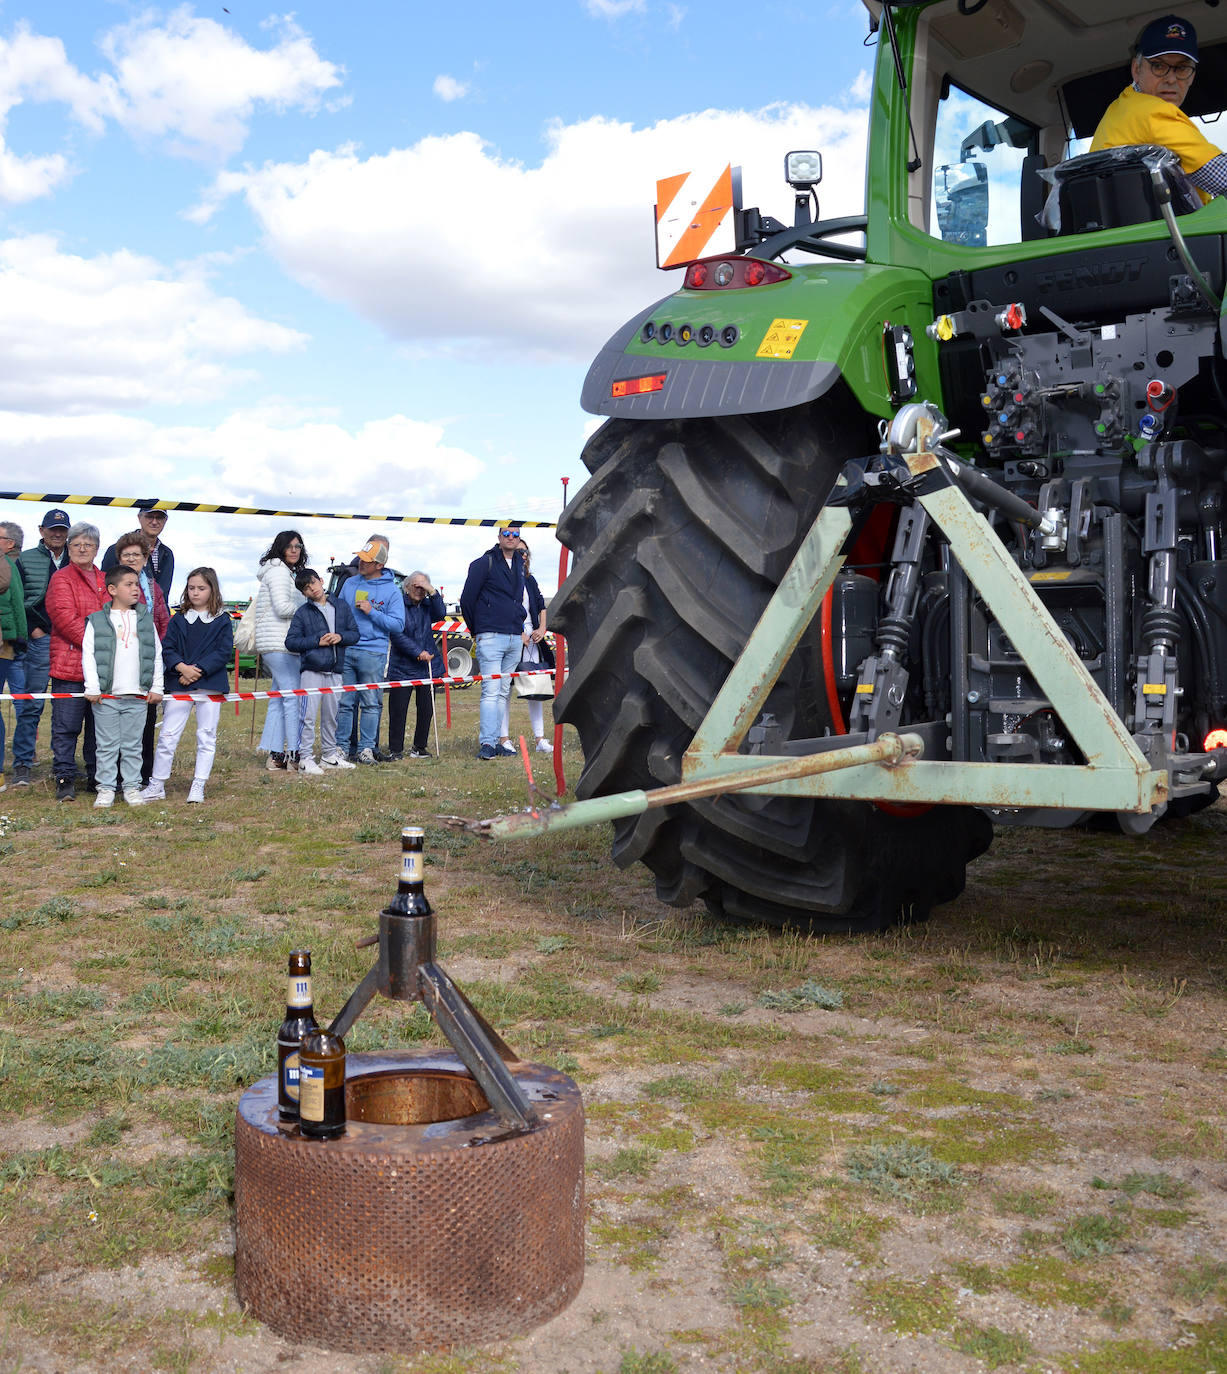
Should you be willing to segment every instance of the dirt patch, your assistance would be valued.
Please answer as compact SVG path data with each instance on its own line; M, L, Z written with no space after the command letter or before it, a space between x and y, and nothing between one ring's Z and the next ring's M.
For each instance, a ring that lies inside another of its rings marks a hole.
M341 1374L660 1374L696 1370L764 1374L1071 1369L1094 1358L1099 1369L1227 1370L1227 940L1217 856L1227 829L1224 806L1134 842L1083 833L1002 832L959 899L922 926L861 939L814 939L718 925L656 905L644 874L610 867L602 834L575 834L520 848L478 845L430 823L427 881L440 916L442 963L516 1050L575 1076L587 1107L588 1262L583 1289L565 1312L529 1335L475 1351L368 1357L335 1354L273 1336L238 1310L232 1285L232 1120L239 1093L270 1068L288 948L314 949L318 1009L330 1015L369 966L371 950L355 950L391 889L408 789L425 785L394 767L336 780L327 794L302 780L288 806L246 757L246 719L220 753L211 811L187 824L179 803L107 825L35 788L5 808L30 824L9 834L4 876L15 888L0 935L0 1012L6 1021L0 1127L0 1370L337 1371ZM459 756L431 766L429 813L490 814L520 803L511 777ZM351 1034L351 1049L398 1049L430 1037L419 1008L375 1004Z

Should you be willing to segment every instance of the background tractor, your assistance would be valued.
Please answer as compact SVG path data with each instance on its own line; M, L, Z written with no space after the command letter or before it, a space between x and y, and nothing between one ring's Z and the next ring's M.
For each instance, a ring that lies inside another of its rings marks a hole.
M1172 9L1198 26L1203 59L1185 111L1212 116L1227 102L1227 8L1208 3L1122 7L1117 0L865 0L877 45L864 216L816 220L817 154L789 155L794 224L732 204L729 249L687 260L682 286L620 328L590 367L582 403L609 418L583 451L591 479L566 511L558 535L576 557L550 617L569 642L569 672L557 713L578 729L586 760L577 795L593 799L715 777L771 760L801 760L901 731L923 743L923 758L888 768L874 763L640 810L615 821L615 860L648 864L667 903L702 901L724 916L822 930L866 930L917 917L956 895L996 823L1065 826L1104 816L1131 834L1214 800L1227 722L1227 570L1222 543L1222 486L1227 457L1227 390L1221 313L1227 204L1201 205L1163 149L1084 154L1100 115L1129 81L1128 51L1144 23Z

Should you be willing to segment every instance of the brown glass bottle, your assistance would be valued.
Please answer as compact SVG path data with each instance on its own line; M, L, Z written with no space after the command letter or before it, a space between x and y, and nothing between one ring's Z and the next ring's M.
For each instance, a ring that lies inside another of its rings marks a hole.
M397 891L385 909L387 913L405 916L428 916L432 914L432 908L424 892L424 829L408 826L402 829L402 859Z
M311 955L309 950L295 950L290 953L288 963L286 1014L278 1033L278 1106L280 1119L288 1121L298 1120L299 1114L300 1080L299 1048L304 1035L318 1027L313 1010L313 997L311 979Z
M320 1139L333 1139L344 1132L346 1123L345 1086L346 1051L343 1040L327 1029L317 1028L305 1035L300 1048L300 1089L299 1112L300 1130L304 1136Z

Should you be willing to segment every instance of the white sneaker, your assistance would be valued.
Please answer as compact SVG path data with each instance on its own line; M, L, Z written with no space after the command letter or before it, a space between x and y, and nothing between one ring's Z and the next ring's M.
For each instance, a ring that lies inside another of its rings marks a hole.
M356 768L356 764L352 763L341 754L335 754L322 759L321 762L325 768L330 768L342 770L352 770Z
M500 756L511 757L518 755L518 747L509 739L500 742L498 746L497 751Z
M358 755L358 763L366 765L377 765L377 760L372 749L367 748L360 751Z
M100 788L97 793L94 805L95 808L109 808L113 805L115 797L115 790Z
M141 795L145 802L151 802L165 800L164 782L156 780L151 780L149 784L144 788Z
M136 788L124 790L124 800L127 805L131 807L137 807L146 805L146 800L140 790Z
M190 787L187 799L187 803L203 803L205 799L205 780L201 779L194 779ZM149 790L146 789L146 796Z
M309 775L323 775L325 769L312 758L309 757L300 761L298 772Z
M536 746L537 752L551 754L555 751L553 745L547 738L541 737L537 739Z

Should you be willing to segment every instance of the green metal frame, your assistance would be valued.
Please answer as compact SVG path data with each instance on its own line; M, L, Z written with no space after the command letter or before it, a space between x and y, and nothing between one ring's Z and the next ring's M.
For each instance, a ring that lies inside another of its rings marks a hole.
M925 445L906 459L914 477L927 479L917 500L942 532L970 583L978 590L1047 698L1061 702L1061 721L1088 761L1080 766L924 759L919 736L884 734L877 740L805 755L744 754L737 752L843 565L852 520L846 507L827 504L813 523L683 757L682 783L649 791L636 790L561 806L544 806L468 826L485 835L505 840L611 821L656 807L728 792L912 804L952 804L999 808L1048 808L1145 814L1167 801L1167 772L1154 770L996 534Z
M743 789L755 793L912 803L940 803L1017 808L1044 807L1146 814L1167 799L1167 775L1151 766L985 518L976 511L957 485L948 481L917 499L949 541L952 553L988 605L1043 692L1060 706L1062 722L1088 760L1082 765L1041 765L917 759L892 768L863 767ZM842 550L852 524L844 508L829 505L819 514L682 759L685 781L735 776L770 761L762 756L736 753L844 562ZM913 474L943 473L931 453L908 458Z

